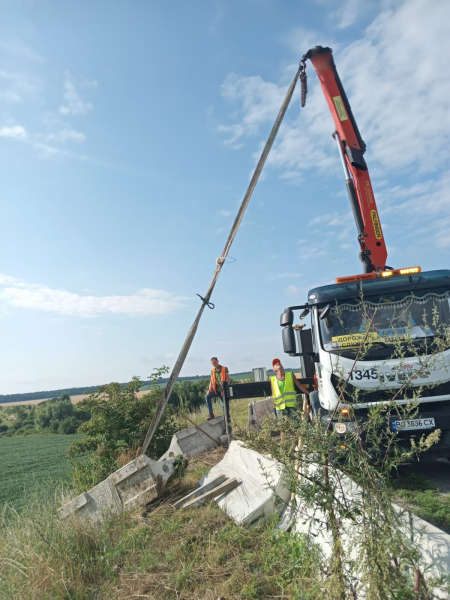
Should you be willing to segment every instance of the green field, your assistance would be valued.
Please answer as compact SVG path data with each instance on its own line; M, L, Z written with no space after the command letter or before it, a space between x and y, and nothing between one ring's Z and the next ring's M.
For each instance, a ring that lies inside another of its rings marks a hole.
M46 436L35 436L0 438L0 510L6 501L19 510L25 502L29 493L44 485L47 491L51 491L53 487L61 480L67 480L69 468L69 461L65 451L76 440L81 439L81 435L50 435Z

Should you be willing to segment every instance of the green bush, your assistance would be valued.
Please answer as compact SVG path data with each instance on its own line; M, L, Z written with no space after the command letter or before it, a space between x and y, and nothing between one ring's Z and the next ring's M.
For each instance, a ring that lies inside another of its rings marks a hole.
M58 429L58 434L64 434L68 435L76 433L80 425L79 421L74 415L67 417L60 422Z
M87 410L92 418L81 426L77 432L85 434L85 438L73 444L68 452L73 462L73 477L77 489L82 491L94 486L120 467L117 461L120 454L126 451L137 451L142 444L163 391L159 384L162 376L169 369L162 367L151 378L151 391L140 398L136 395L142 384L137 376L123 388L118 382L100 387L97 393L93 394L80 403L81 410ZM166 451L176 427L173 417L173 409L169 406L165 410L147 453L152 458L157 459Z
M201 379L193 381L182 381L177 383L170 397L169 402L172 406L188 411L194 411L205 405L205 395L209 386L209 379Z

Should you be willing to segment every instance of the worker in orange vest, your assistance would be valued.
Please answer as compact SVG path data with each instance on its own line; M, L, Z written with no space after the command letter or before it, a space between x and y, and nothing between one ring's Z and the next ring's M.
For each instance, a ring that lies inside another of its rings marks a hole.
M220 397L223 403L222 382L226 381L230 384L230 380L228 368L220 365L217 357L213 357L210 362L212 366L210 382L208 392L205 397L209 413L207 420L213 419L214 415L212 407L212 399Z

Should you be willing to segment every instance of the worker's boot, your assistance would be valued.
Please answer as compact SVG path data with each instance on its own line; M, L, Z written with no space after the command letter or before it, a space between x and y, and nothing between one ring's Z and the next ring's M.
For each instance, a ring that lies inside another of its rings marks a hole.
M213 413L209 413L208 418L207 416L207 420L211 420L211 419L215 418L215 417Z

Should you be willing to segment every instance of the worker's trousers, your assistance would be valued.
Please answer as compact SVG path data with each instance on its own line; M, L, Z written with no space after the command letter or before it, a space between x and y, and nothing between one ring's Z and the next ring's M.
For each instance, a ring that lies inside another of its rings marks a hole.
M219 394L214 393L216 392L212 392L207 394L206 394L205 398L208 409L209 414L213 414L212 401L213 399L220 398L223 404L223 397L221 393Z

